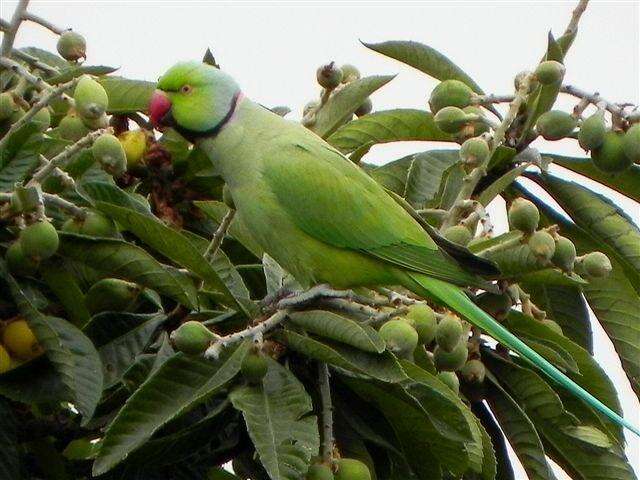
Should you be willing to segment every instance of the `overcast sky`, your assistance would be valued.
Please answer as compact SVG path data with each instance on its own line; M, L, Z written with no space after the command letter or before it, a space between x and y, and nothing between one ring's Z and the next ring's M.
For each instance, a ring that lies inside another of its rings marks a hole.
M464 2L258 2L98 1L90 2L32 1L31 10L62 27L71 27L85 36L88 42L88 63L120 66L120 73L126 77L154 80L176 61L201 58L206 48L210 47L222 67L236 78L248 96L266 106L287 105L293 110L290 118L298 118L303 105L319 93L314 79L317 66L332 59L339 63L353 63L365 74L400 74L373 97L374 109L404 107L425 108L427 97L437 82L420 73L366 49L358 41L411 40L423 42L442 51L464 69L488 92L502 94L512 92L513 77L517 72L534 67L546 47L547 31L552 30L558 37L566 26L575 2L556 1ZM591 91L599 91L611 101L638 103L640 94L639 1L593 1L580 23L580 33L566 61L567 71L565 81ZM597 357L618 388L626 417L636 425L640 424L640 405L631 391L610 343L598 325L594 325ZM452 146L410 142L374 148L366 158L368 162L383 163L426 148ZM16 46L34 45L55 51L56 38L41 27L29 25L19 31ZM567 140L547 145L542 140L535 143L538 148L576 156L583 156L575 141ZM639 224L640 212L638 205L596 185L600 192L610 196ZM627 452L632 463L640 474L640 441L630 436ZM502 203L498 201L491 206L499 229L505 229ZM2 18L8 18L16 2L3 1ZM572 98L562 98L557 105L569 109L575 104ZM522 478L525 474L519 469L515 477ZM592 182L579 179L584 184L595 186ZM563 172L557 172L569 178L576 178Z

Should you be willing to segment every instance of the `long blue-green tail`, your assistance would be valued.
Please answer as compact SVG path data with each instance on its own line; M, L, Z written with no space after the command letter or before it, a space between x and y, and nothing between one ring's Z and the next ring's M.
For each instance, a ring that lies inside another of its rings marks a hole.
M502 344L516 352L529 362L536 366L554 381L564 387L615 422L623 426L640 436L640 430L631 424L565 375L535 351L477 306L464 294L460 288L451 284L420 274L409 273L410 277L416 282L416 288L406 287L412 289L417 294L422 295L427 294L443 302L470 322L484 331ZM426 292L419 291L422 289L426 290Z

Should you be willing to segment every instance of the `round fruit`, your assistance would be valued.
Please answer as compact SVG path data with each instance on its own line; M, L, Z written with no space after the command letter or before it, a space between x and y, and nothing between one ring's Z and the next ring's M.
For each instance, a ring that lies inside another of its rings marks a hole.
M560 325L554 321L550 319L543 319L541 323L542 323L548 327L556 333L563 335L563 331Z
M39 131L43 132L49 128L51 124L51 114L49 108L42 108L31 118L31 122L33 122L37 127Z
M76 108L81 117L89 119L99 119L106 111L108 104L108 96L102 85L88 76L83 76L76 85L73 96Z
M317 109L320 105L320 102L315 100L311 100L313 101L310 101L304 106L303 111L303 116L307 116L308 115L313 111Z
M19 120L21 118L26 114L26 112L22 107L18 106L17 108L12 114L8 120L10 124L12 124Z
M334 476L332 471L330 467L324 464L315 464L310 466L308 472L306 476L306 480L334 480Z
M92 153L94 157L102 166L107 172L115 176L119 176L126 170L127 162L125 151L117 138L110 134L104 134L97 138L92 147Z
M514 78L514 86L515 90L520 90L520 87L525 77L530 75L532 73L529 71L520 71ZM538 82L532 81L529 82L529 87L527 93L531 93L535 90L537 83Z
M460 341L452 352L448 352L437 346L434 351L434 357L433 357L436 368L440 371L455 371L461 369L467 361L468 353L466 342Z
M10 245L6 252L5 258L10 272L16 275L23 276L31 276L36 273L38 266L38 262L27 256L24 253L20 242L16 241Z
M59 244L59 238L55 228L49 221L39 221L28 226L20 232L19 239L23 253L27 256L37 261L43 260L49 258L54 255L58 248Z
M470 230L466 227L462 225L454 225L444 230L443 235L446 239L454 243L465 246L471 241L472 237Z
M398 319L394 319L387 322L380 328L379 333L381 337L385 342L388 349L394 353L402 356L406 356L412 353L417 346L419 339L418 334L413 326L408 322Z
M446 371L442 371L437 374L438 379L444 383L453 391L457 394L459 390L460 383L458 377L454 372Z
M256 384L261 383L268 370L268 364L264 356L256 353L250 353L245 356L241 366L241 372L246 380L250 383Z
M202 354L210 346L211 342L215 337L213 333L206 328L202 323L195 321L187 321L171 333L171 339L176 349L187 354L196 355Z
M447 352L451 352L456 349L458 345L462 342L463 328L461 321L455 314L446 314L439 322L436 329L436 342L440 348Z
M223 187L222 194L223 201L228 208L235 210L235 204L233 200L231 192L229 188L226 183L225 183Z
M81 117L82 120L85 126L91 130L95 130L108 127L109 125L109 119L105 112L100 117L93 119L94 118Z
M78 141L91 131L85 126L83 121L74 113L71 112L64 116L58 125L57 131L60 138L74 142Z
M566 137L571 134L578 124L578 120L568 113L560 110L552 110L542 114L538 119L536 125L537 131L541 136L547 140L559 140Z
M582 261L582 265L586 273L590 276L597 278L603 278L608 276L613 268L608 257L603 252L591 252L583 257Z
M549 60L540 63L535 71L536 78L541 85L550 85L559 82L563 79L566 69L562 63L553 60Z
M448 106L439 110L434 116L434 120L437 127L444 132L452 134L458 133L460 131L470 122L469 117L464 111L457 107L453 106Z
M576 248L572 241L565 237L561 236L557 238L556 243L555 252L552 258L552 262L561 269L566 272L572 272L576 256Z
M358 109L354 112L356 116L361 117L368 114L372 111L373 107L373 106L372 102L370 98L367 98L358 108Z
M533 233L536 229L539 223L540 215L538 209L534 203L524 198L516 198L508 209L508 218L511 229L516 229L526 233Z
M76 61L82 58L86 58L86 42L83 36L75 32L68 30L61 34L57 43L57 51L65 60L72 61Z
M632 160L625 154L624 141L625 135L619 132L608 131L605 135L604 140L601 146L591 151L591 157L596 167L602 171L608 173L617 173L625 170L633 164Z
M640 163L640 124L636 123L629 128L625 134L623 140L623 149L625 154L631 162Z
M458 80L445 80L436 86L431 93L429 103L431 111L435 114L445 107L455 107L462 108L470 105L472 99L475 94L469 86Z
M607 130L606 128L604 111L599 110L585 120L580 127L580 130L578 134L578 142L582 149L587 150L587 151L599 148L603 144Z
M92 210L86 211L86 216L82 219L73 218L66 221L62 226L62 230L67 232L78 233L90 236L101 237L115 237L118 231L116 224L110 219L98 211Z
M40 354L42 350L35 336L27 323L24 319L19 319L11 322L5 326L2 339L5 347L16 357L23 360L28 360Z
M469 383L483 383L486 375L486 369L484 365L481 361L476 359L473 359L466 362L462 368L460 372L464 380Z
M18 108L11 93L9 92L4 92L0 94L0 121L3 121L11 117Z
M144 131L140 130L125 131L118 137L126 155L127 168L131 169L139 165L143 160L147 147L147 136Z
M1 374L11 369L11 358L10 356L6 350L1 344L0 346L0 374Z
M371 480L371 475L367 466L359 460L346 458L341 458L337 463L337 470L335 476L335 480Z
M528 242L528 245L533 254L541 260L550 260L554 255L556 246L554 238L546 231L539 231L532 234Z
M510 295L506 293L495 294L495 293L486 292L478 296L476 302L478 306L495 318L499 320L505 319L513 305L513 302Z
M343 71L333 62L329 63L321 66L317 69L316 76L319 85L326 89L331 90L337 87L342 82L343 76Z
M340 69L342 72L342 83L344 84L352 82L352 81L360 79L361 77L360 71L354 66L350 64L345 64L340 67Z
M415 303L409 307L406 317L412 321L415 329L418 334L419 342L425 345L431 343L435 337L435 334L437 325L435 313L426 303Z
M99 281L90 287L85 296L85 303L90 313L94 315L101 312L108 311L116 311L114 312L126 311L133 303L140 293L140 289L136 284L113 278L107 278Z
M486 161L490 153L490 149L487 141L480 137L474 137L466 140L461 146L459 153L461 159L465 163L472 166L476 166Z

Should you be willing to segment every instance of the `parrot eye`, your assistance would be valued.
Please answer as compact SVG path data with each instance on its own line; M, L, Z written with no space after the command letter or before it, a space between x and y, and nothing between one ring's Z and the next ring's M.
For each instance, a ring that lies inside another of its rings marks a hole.
M192 90L192 87L189 85L183 85L180 90L181 90L181 92L185 94L189 94Z

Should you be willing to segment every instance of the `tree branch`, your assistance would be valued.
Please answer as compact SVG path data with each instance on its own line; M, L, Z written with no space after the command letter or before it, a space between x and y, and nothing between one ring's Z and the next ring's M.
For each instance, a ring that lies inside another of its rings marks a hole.
M204 253L204 257L208 260L212 260L220 247L235 215L235 210L230 208L229 210L222 219L221 222L213 236L209 245Z
M8 57L11 53L16 35L21 23L29 2L29 0L20 0L14 12L7 29L5 30L0 48L0 56L4 57Z
M323 432L321 450L323 462L328 465L331 465L333 458L334 443L333 426L333 408L331 396L330 381L330 375L327 363L321 362L318 364L319 386L322 408L322 428Z
M22 16L22 20L30 21L38 24L46 28L56 34L61 35L67 29L63 29L54 25L48 21L34 14L26 12Z
M22 77L40 91L51 87L43 79L35 75L30 72L23 66L7 57L2 56L4 57L0 57L0 66L2 66L13 71L13 72Z

